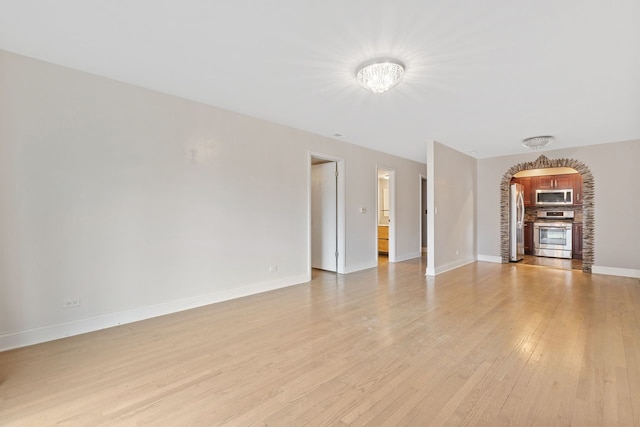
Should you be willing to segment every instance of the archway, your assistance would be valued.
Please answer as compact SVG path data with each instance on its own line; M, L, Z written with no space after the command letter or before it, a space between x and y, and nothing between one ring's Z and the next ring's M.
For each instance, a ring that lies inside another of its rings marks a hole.
M500 187L501 194L500 203L501 256L502 263L509 263L509 187L512 177L517 173L524 170L564 167L573 168L582 176L583 184L582 194L583 230L583 272L590 272L594 261L594 178L588 167L582 162L572 159L549 159L542 154L538 159L532 162L521 163L513 166L503 175Z

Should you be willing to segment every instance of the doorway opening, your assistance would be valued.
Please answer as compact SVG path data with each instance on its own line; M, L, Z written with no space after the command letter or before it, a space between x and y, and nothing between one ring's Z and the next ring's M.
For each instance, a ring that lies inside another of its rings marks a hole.
M396 238L395 203L395 171L389 168L378 166L376 170L377 194L377 211L376 231L377 235L376 244L376 248L378 255L378 264L383 264L386 262L396 262L396 246L395 242Z
M509 204L510 186L514 178L519 179L527 179L527 175L533 177L537 170L544 170L549 173L551 169L563 171L569 168L578 174L581 185L580 193L575 196L579 198L573 201L571 205L563 208L574 213L579 210L579 221L572 221L572 233L573 247L580 246L582 257L582 271L589 273L594 262L594 178L590 170L584 163L571 159L562 159L552 160L542 155L536 161L518 164L513 166L504 174L500 185L501 197L500 207L501 259L503 263L509 262L510 255L509 210ZM530 205L534 207L530 212L527 219L532 220L538 215L538 211L544 212L555 208L546 206L538 207L535 198L535 194L531 194ZM560 268L573 268L572 264L565 261L552 258L546 260L538 259L533 260L552 267L558 267L558 263L565 262L565 266L560 265ZM554 179L557 188L564 187L559 184L558 177ZM532 228L534 221L528 221ZM529 235L534 236L532 229ZM525 248L527 243L525 234ZM548 177L553 176L545 173Z
M339 158L328 155L316 153L309 153L309 278L313 269L318 269L343 274L345 270L344 241L344 161Z

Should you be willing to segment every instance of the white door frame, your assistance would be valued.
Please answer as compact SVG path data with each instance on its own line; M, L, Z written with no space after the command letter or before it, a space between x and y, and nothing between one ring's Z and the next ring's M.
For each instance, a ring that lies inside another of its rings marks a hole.
M308 256L307 273L310 281L311 277L311 254L312 248L311 233L311 170L312 158L336 162L338 174L337 181L337 248L338 254L337 273L341 274L345 274L346 269L345 246L345 167L344 159L339 157L323 153L309 151L307 158L307 195L308 201L307 205L308 219L307 223L308 235Z
M420 238L418 252L422 254L423 245L422 244L422 237L424 232L422 224L422 216L425 209L429 212L427 206L422 206L422 191L423 179L427 188L428 193L428 183L427 176L419 172L419 196L420 204L419 216ZM428 253L428 241L426 248ZM428 226L427 231L428 233Z
M435 140L427 140L427 208L429 213L427 219L427 243L427 265L425 274L428 276L436 276L435 265L436 242L435 229L435 223L438 212L435 202L435 160Z
M380 169L381 170L389 172L389 216L390 220L389 225L389 247L388 258L389 262L396 262L397 257L396 254L396 202L395 179L395 169L388 166L378 164L375 169L376 207L376 221L375 225L376 245L376 266L378 261L377 251L378 239L379 209L380 203L379 178L378 178Z

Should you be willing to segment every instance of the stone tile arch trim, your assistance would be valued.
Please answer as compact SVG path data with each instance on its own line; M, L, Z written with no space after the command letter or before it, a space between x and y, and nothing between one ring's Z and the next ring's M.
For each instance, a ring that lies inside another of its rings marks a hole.
M578 160L570 159L549 159L542 154L536 161L517 164L506 171L502 178L500 186L500 207L501 259L503 263L509 263L509 187L512 177L517 173L524 170L563 167L573 168L582 176L583 184L582 193L583 203L582 207L583 217L583 272L590 272L594 261L594 231L595 227L594 210L594 193L595 187L593 175L587 166Z

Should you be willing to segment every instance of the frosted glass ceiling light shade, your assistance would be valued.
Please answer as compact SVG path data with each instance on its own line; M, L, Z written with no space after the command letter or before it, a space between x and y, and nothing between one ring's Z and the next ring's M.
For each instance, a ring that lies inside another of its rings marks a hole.
M533 137L527 138L523 140L522 145L528 148L536 150L546 147L552 140L554 136L537 136Z
M366 63L359 67L356 76L358 83L364 88L374 93L382 93L396 86L402 81L404 74L404 66L396 60L384 59L378 59Z

